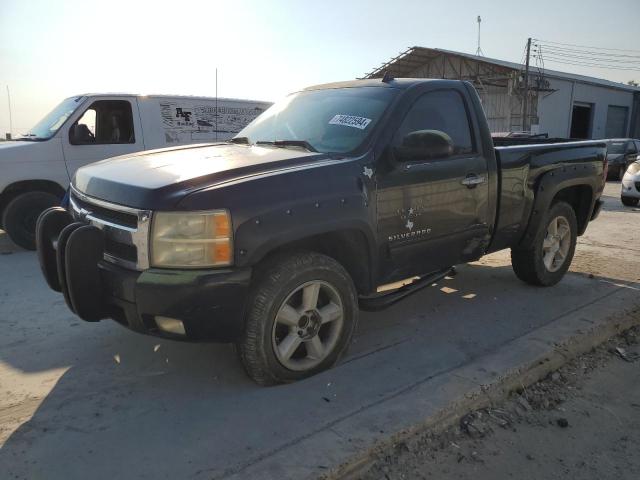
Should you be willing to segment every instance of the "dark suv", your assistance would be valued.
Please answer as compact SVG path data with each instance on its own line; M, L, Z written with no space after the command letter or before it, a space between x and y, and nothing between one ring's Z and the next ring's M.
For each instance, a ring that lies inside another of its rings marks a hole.
M629 165L636 160L640 149L640 140L624 138L620 139L611 139L607 141L608 180L621 180Z

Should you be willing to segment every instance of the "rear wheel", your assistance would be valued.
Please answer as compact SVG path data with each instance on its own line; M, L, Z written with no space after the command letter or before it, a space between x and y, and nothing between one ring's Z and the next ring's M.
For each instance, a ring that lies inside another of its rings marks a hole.
M621 200L623 204L623 205L628 206L632 206L630 207L636 206L639 204L640 200L639 198L630 197L626 196L621 196Z
M38 217L43 211L60 203L60 199L55 195L47 192L37 191L22 193L9 202L4 211L2 223L5 230L13 242L24 249L31 250L35 250L35 228Z
M330 257L310 252L302 252L275 258L259 273L248 304L250 308L247 313L245 334L237 346L242 361L246 371L257 383L264 385L291 382L307 377L333 366L347 350L357 322L358 307L356 290L350 277L341 265Z
M519 279L531 284L541 286L550 286L559 282L570 266L575 250L577 235L577 221L573 208L565 202L557 202L550 208L540 226L532 245L528 249L512 248L511 253L512 266Z

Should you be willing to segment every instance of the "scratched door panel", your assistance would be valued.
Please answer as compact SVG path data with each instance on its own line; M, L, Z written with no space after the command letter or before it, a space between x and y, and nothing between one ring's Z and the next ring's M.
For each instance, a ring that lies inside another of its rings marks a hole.
M487 175L484 157L476 156L416 164L406 165L378 180L379 241L387 244L392 265L390 273L397 276L425 273L460 262L465 257L476 253L473 246L469 252L470 245L479 245L476 238L483 237L488 228L486 224L488 202L488 186L486 182L469 189L462 182L468 174Z
M487 159L483 157L477 136L473 131L464 92L451 88L436 88L419 94L407 110L391 142L389 157L384 159L388 168L377 175L378 232L380 244L386 246L387 258L387 272L390 278L426 273L479 256L488 237L488 178ZM436 158L426 151L423 158L402 158L401 148L410 136L423 131L434 132L449 139L450 151Z

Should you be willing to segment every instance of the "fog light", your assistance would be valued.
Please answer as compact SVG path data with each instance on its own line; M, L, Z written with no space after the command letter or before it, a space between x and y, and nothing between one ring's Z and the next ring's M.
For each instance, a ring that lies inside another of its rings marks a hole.
M182 335L186 335L186 334L183 322L180 320L172 318L160 316L156 316L155 321L159 329L165 332L173 334Z

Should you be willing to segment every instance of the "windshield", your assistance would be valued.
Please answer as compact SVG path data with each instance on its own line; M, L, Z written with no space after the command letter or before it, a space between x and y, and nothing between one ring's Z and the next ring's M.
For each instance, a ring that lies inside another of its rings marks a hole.
M608 146L607 153L610 154L620 154L625 153L625 149L627 142L610 142Z
M72 97L64 100L31 129L22 139L44 140L52 137L75 110L85 97Z
M246 138L247 143L254 144L258 142L275 142L284 145L288 142L293 145L297 142L301 145L306 144L319 152L328 153L345 153L353 151L360 146L379 120L386 108L397 93L396 89L375 87L358 87L304 91L290 95L284 100L275 104L237 134L237 139Z

